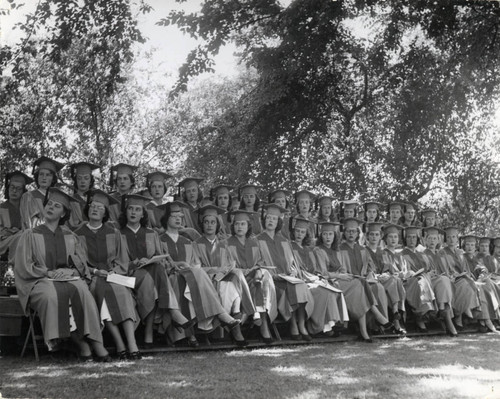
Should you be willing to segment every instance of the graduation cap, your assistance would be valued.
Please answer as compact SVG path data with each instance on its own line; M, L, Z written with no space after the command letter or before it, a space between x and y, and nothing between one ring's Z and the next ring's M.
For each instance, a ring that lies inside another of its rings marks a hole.
M308 197L312 203L317 197L317 195L307 190L300 190L296 192L295 191L294 196L295 202L298 202L299 198L302 197Z
M370 223L366 223L365 226L367 232L376 231L381 231L384 225L384 223L382 222L368 222Z
M239 209L230 212L230 215L234 216L234 221L250 221L251 216L256 213L254 212L252 212L241 209Z
M400 201L393 201L389 203L388 204L387 209L389 213L391 209L392 208L399 208L402 212L404 205L405 207L405 203Z
M247 184L244 184L239 186L238 189L238 200L241 200L241 197L246 194L253 194L257 195L257 190L261 188L260 186L253 184L249 184L251 183Z
M316 223L300 215L298 215L293 218L294 224L294 228L302 228L306 229L310 227L309 226L314 224Z
M70 209L70 202L77 202L77 200L70 196L60 189L56 187L50 187L48 190L48 199L59 203L63 205L66 209Z
M154 171L152 172L147 174L146 177L147 182L148 186L151 182L155 181L158 181L164 183L168 179L172 177L172 176L164 172L160 171Z
M280 216L285 213L287 212L287 210L274 203L269 203L271 204L265 204L263 207L263 211L267 212L266 213L266 214Z
M70 175L73 180L75 179L76 175L87 175L92 174L93 169L94 170L99 169L99 166L95 164L87 162L77 162L79 163L74 163L69 165L70 171Z
M342 220L343 229L345 230L351 228L356 228L356 230L360 226L364 224L364 221L356 218L346 218Z
M116 175L133 175L135 170L137 169L137 166L135 166L128 164L122 163L118 163L120 164L113 165L110 169L110 177L109 186L113 188L113 173L116 172Z
M139 205L143 207L143 209L146 205L148 203L152 200L151 199L139 194L128 194L123 197L125 202L126 207L127 206L134 205Z
M227 193L229 196L230 191L234 189L234 186L232 186L228 184L221 183L210 189L210 200L214 201L213 200L220 195Z
M431 227L426 227L422 228L422 230L426 235L433 234L445 234L445 232L441 229L437 227L433 226L429 226Z
M336 231L340 228L341 224L337 222L326 221L324 222L320 222L319 225L321 232L326 231Z
M427 217L432 215L436 217L437 211L431 208L427 208L421 211L421 213L422 217L426 218Z
M422 228L418 226L407 226L406 228L405 226L403 230L405 235L410 234L417 234L422 231Z
M364 205L362 205L366 212L367 209L375 209L379 212L380 208L384 207L384 204L381 203L373 200L367 200L367 201L362 204Z
M104 191L99 189L92 189L88 197L92 199L90 200L102 203L105 207L109 207L111 205L116 204L120 204L120 201L114 197L110 195Z
M399 234L400 231L403 230L403 227L399 225L391 223L387 223L389 224L385 224L383 227L384 234L388 234L395 233Z
M285 199L291 195L292 194L290 191L283 189L276 189L268 194L268 201L269 203L273 202L276 198L279 198L284 197Z
M11 182L15 182L23 184L23 186L33 183L34 180L30 177L28 176L24 173L20 171L16 170L17 171L10 172L6 174L5 182L5 186L6 186Z
M199 214L200 217L211 216L215 216L226 213L225 212L225 210L212 204L207 204L195 210L195 212Z
M33 170L33 174L38 167L38 170L42 169L46 169L51 171L55 173L59 172L64 166L64 164L54 160L45 156L41 156L41 157L34 161Z

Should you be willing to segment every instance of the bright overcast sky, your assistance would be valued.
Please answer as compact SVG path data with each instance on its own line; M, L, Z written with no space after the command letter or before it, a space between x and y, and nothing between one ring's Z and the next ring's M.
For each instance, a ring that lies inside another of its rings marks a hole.
M196 41L183 33L175 26L164 27L154 24L161 19L167 16L172 9L183 9L189 12L197 12L201 7L201 0L188 0L180 4L173 0L146 0L154 9L151 13L138 15L139 28L148 40L146 44L136 46L140 56L148 52L152 52L152 58L147 64L143 58L138 58L138 68L146 68L164 76L169 74L174 80L178 70L185 60L187 55L196 45ZM19 41L21 33L18 29L14 29L14 25L19 22L24 22L26 13L34 11L39 0L18 0L19 4L24 2L24 6L17 10L13 10L9 15L0 15L0 45L12 45ZM216 58L216 73L224 75L233 75L236 71L236 61L233 56L234 46L226 46ZM0 9L9 9L7 0L0 0Z

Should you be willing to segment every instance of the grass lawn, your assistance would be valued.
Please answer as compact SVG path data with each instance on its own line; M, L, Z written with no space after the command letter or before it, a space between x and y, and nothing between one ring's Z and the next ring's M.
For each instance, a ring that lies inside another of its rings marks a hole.
M442 336L411 338L392 340L377 340L372 344L350 342L276 347L250 350L159 353L134 362L116 362L109 364L83 363L67 360L54 360L46 354L38 364L33 358L5 357L0 360L0 397L89 398L334 398L500 398L500 336L492 334L465 334L456 339Z

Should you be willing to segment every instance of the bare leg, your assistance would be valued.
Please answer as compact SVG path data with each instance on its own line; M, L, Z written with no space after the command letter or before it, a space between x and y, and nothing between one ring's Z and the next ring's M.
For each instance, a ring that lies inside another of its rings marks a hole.
M144 321L145 322L144 337L144 342L148 344L154 343L153 342L153 330L154 318L156 307L155 305L155 309L147 316L146 317Z
M271 337L267 319L267 314L266 312L262 312L260 313L261 317L260 333L263 338L269 338Z
M366 315L362 315L358 320L358 323L360 331L362 338L366 339L370 339L370 337L367 331L366 322Z
M92 355L91 349L88 343L81 337L75 332L71 332L71 338L74 343L78 346L79 350L79 355L82 356L87 357Z
M292 336L296 336L300 334L299 333L296 316L296 312L294 312L293 311L292 316L289 322L290 326L290 333Z
M383 325L387 323L388 323L388 321L380 312L375 305L373 306L372 306L370 310L378 323ZM366 320L365 322L365 327L366 325ZM367 317L365 316L364 316L365 318Z
M307 337L308 333L307 329L305 325L305 305L301 304L297 310L296 312L297 314L297 323L299 332L303 335Z
M170 314L172 318L172 320L181 325L187 323L188 321L188 319L177 309L170 309Z
M128 319L128 320L123 321L122 326L127 342L128 349L130 353L136 352L139 350L138 349L135 336L135 332L134 323L132 320Z
M115 343L117 353L119 353L125 351L125 345L121 336L119 328L113 322L109 321L105 321L105 325L108 330L111 334Z

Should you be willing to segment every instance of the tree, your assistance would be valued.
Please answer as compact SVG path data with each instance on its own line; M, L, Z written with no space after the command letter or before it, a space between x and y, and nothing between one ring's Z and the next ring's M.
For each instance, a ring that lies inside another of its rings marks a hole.
M159 23L164 25L173 24L206 42L193 51L180 71L179 81L172 94L176 95L186 88L190 78L211 69L211 59L227 41L234 40L239 46L242 61L257 74L252 83L226 111L207 126L211 140L205 140L202 150L193 153L188 157L206 165L212 159L219 160L218 174L231 176L235 167L243 180L251 177L269 189L279 186L294 188L305 185L333 192L340 198L377 196L382 200L405 198L416 201L430 194L440 182L465 190L472 189L459 181L470 175L471 169L478 165L498 171L498 165L492 162L493 153L481 158L481 163L464 164L460 176L455 173L456 155L476 160L483 149L476 147L464 148L459 144L490 124L499 96L499 6L492 2L479 3L439 1L331 1L295 0L285 7L282 2L269 0L227 1L206 0L199 15L175 11ZM238 147L237 165L225 154ZM493 185L492 174L480 174L485 178L484 187ZM483 135L499 135L490 128Z

